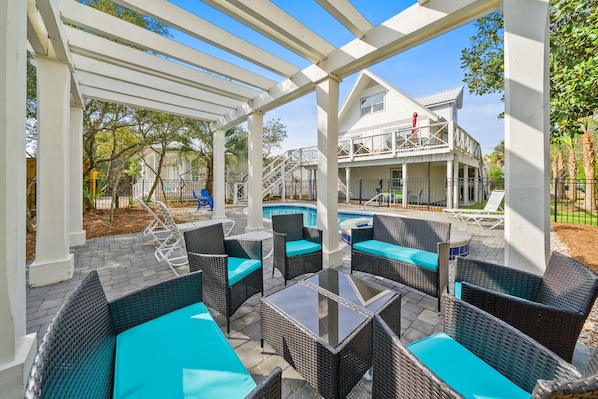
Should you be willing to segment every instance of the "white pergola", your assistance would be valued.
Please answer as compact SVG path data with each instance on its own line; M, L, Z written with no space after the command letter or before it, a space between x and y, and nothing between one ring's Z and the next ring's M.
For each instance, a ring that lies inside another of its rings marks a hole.
M339 82L345 77L467 23L501 7L505 23L505 120L506 180L505 262L510 266L542 274L549 253L548 172L548 42L549 0L414 0L411 6L374 27L349 0L316 0L322 13L328 13L354 37L339 48L307 27L282 8L267 0L206 0L202 1L262 35L303 61L301 66L229 31L166 0L112 0L234 57L219 57L133 25L72 0L1 0L0 63L4 72L1 76L0 195L0 391L4 397L20 397L36 348L35 335L25 335L25 285L25 62L28 48L34 55L38 79L38 137L37 240L36 259L29 268L29 284L44 285L72 278L74 261L69 247L85 243L82 221L82 113L86 97L210 121L215 139L215 218L224 217L224 130L246 121L250 132L248 230L263 229L261 189L262 172L261 155L264 114L307 93L316 91L318 156L318 227L324 231L323 248L325 266L341 264L337 226L337 161ZM149 50L144 52L122 43Z

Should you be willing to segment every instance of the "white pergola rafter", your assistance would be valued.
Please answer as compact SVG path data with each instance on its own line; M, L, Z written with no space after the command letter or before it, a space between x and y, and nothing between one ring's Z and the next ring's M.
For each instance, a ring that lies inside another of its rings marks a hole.
M210 22L195 15L165 0L153 0L149 2L145 0L113 0L113 2L142 14L182 32L212 45L287 78L298 72L299 68L287 61L264 50L258 46L243 39Z
M373 27L369 21L347 0L316 0L322 7L358 38L362 38Z

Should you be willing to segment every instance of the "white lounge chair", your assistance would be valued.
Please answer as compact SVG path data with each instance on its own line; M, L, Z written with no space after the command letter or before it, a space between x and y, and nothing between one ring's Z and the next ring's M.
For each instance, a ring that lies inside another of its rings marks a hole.
M147 236L151 235L158 243L162 243L170 234L170 230L166 226L164 223L156 214L146 203L142 198L137 198L137 200L148 212L152 218L152 220L146 227L143 232L144 235Z
M457 208L451 209L447 208L443 209L443 212L448 214L455 218L459 218L464 221L470 220L472 216L481 215L498 214L502 209L500 206L505 194L505 190L493 190L484 208L482 209L465 209Z
M166 239L160 243L155 252L155 256L158 261L166 261L175 274L178 275L176 268L187 265L188 261L185 245L183 231L200 227L221 223L228 229L224 232L225 236L229 235L235 224L234 220L223 218L192 222L180 225L177 225L165 204L160 201L155 201L160 213L164 219L164 223L168 229L170 233Z

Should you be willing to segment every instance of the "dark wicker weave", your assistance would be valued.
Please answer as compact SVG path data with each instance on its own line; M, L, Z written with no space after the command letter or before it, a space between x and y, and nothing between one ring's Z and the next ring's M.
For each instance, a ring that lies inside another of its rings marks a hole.
M227 321L227 334L230 333L230 318L246 300L257 293L263 293L263 266L254 271L233 285L229 285L228 272L228 257L254 259L262 261L262 241L246 240L224 239L223 224L216 224L184 232L185 241L189 263L190 272L201 270L203 274L203 299L204 303L226 317Z
M471 305L453 297L445 295L445 333L450 336L523 389L531 393L533 399L598 397L598 384L595 374L584 379L574 367L540 344L518 330L489 314ZM413 355L410 351L377 315L374 324L373 398L401 398L412 399L463 398ZM571 392L570 396L558 396L566 392ZM449 363L455 359L446 359Z
M315 273L322 270L322 251L291 257L287 257L286 246L287 242L304 239L322 245L322 231L318 229L303 226L303 214L288 214L284 215L272 215L273 242L274 252L272 276L277 268L282 274L286 285L287 280L291 279L303 274L310 273Z
M267 297L262 298L260 306L261 316L260 320L262 341L266 341L325 398L345 398L372 365L372 355L373 313L327 290L304 281L296 283L302 284L368 317L367 321L362 324L336 347L332 347L329 343L310 331L269 301ZM386 303L376 312L396 333L400 335L401 307L401 295L395 294L388 298Z
M550 349L567 361L571 361L579 334L598 294L598 276L595 272L573 259L553 251L549 260L544 276L540 276L511 268L468 258L457 258L456 282L462 282L462 299L492 314L530 336Z
M112 398L113 392L116 345L116 335L126 329L181 308L201 301L202 273L194 273L163 282L131 293L108 303L96 271L92 271L79 285L69 297L56 315L43 339L31 370L24 397L28 399L39 398L84 398L88 399L103 398ZM281 369L277 368L247 397L256 398L281 398L280 384Z
M351 272L356 270L384 277L414 288L426 294L438 298L438 310L440 310L441 295L444 289L448 289L448 267L450 247L450 223L382 215L374 215L372 227L351 230ZM411 264L389 259L366 253L354 249L354 243L373 239L405 247L414 248L438 254L438 270L432 270Z

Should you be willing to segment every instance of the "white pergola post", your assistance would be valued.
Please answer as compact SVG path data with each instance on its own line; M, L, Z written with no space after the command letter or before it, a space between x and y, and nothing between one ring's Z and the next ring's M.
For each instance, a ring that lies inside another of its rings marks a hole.
M36 258L29 270L29 286L40 286L71 279L74 271L74 257L69 252L69 172L70 82L71 77L68 64L46 57L36 57L38 91L38 143L36 216L37 220Z
M70 105L70 122L69 145L70 156L69 177L70 182L69 203L70 231L70 246L75 246L84 245L86 241L86 232L83 228L83 180L82 176L83 168L83 107Z
M214 186L213 191L214 189L213 197L214 201L213 214L213 218L226 218L225 211L225 130L216 130L213 134L213 139L214 143L213 147L214 155L213 153Z
M317 110L318 144L317 215L317 227L323 231L323 261L324 267L330 267L342 264L342 255L339 245L338 222L338 119L339 81L336 77L330 76L316 87Z
M18 1L5 1L0 9L0 102L0 394L4 398L22 398L26 379L32 364L36 349L36 334L26 335L25 216L26 208L25 126L26 80L26 2Z
M249 116L247 122L249 132L248 155L248 187L249 185L247 231L264 229L262 211L263 204L262 191L263 169L262 153L263 143L263 113L256 112Z
M505 264L511 267L543 275L550 250L549 191L549 67L549 0L504 0L505 108L505 163L506 167L505 204Z

